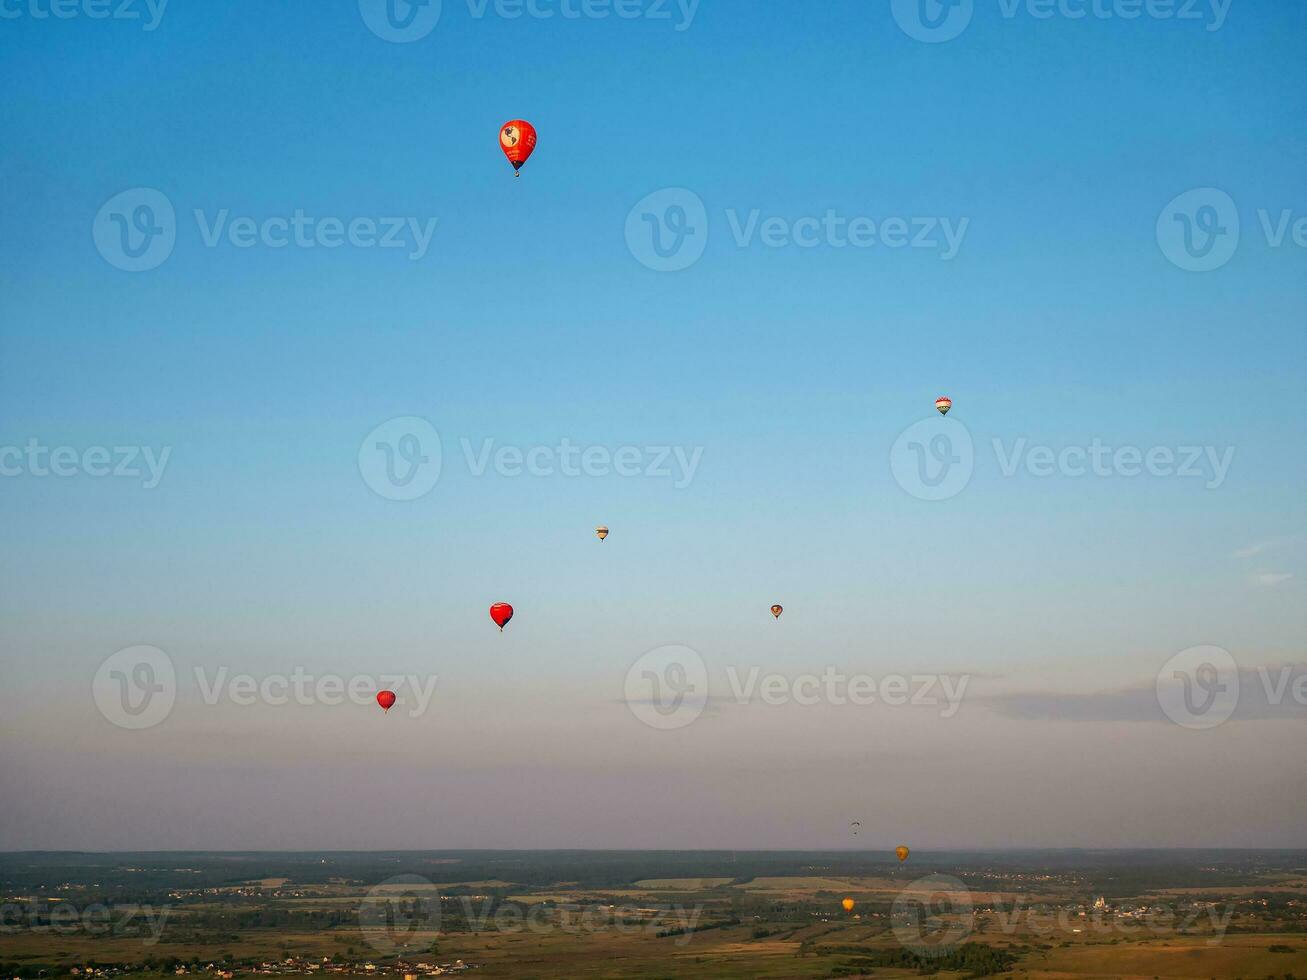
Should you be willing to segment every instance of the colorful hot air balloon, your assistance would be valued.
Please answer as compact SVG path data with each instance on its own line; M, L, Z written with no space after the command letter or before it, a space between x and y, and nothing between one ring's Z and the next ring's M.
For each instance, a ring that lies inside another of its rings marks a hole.
M895 850L896 856L901 863L907 860L911 849L904 845L900 845Z
M380 690L376 696L377 703L384 709L387 713L396 702L396 695L391 690Z
M851 898L846 897L842 901L842 906L845 912L851 912L855 906L855 901Z
M783 607L779 604L774 604L769 608L774 618L778 619L783 612Z
M509 161L513 165L516 176L534 150L537 140L537 135L533 126L524 120L516 119L503 124L500 133L500 146Z
M491 605L489 612L491 618L502 632L504 627L512 618L514 614L513 607L506 603L500 602Z
M952 406L952 400L946 396L941 396L935 401L935 406L941 415L947 415Z
M597 536L601 541L605 540L609 533L609 527L601 525L594 530Z

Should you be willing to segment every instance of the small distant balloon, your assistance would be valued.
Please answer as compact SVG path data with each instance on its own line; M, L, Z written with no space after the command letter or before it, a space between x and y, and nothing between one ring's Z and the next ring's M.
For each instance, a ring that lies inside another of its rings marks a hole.
M907 860L910 853L910 848L904 845L899 845L895 850L896 856L901 863Z
M847 897L842 900L842 906L845 912L850 912L854 909L856 902L851 898Z
M380 690L376 696L377 703L382 707L385 712L388 712L392 706L396 703L396 695L391 690Z
M935 401L935 406L941 415L946 416L952 406L952 400L946 396L941 396Z
M514 168L515 177L535 149L537 139L536 130L528 121L516 119L506 123L500 128L500 148Z
M492 620L499 628L501 632L514 615L513 607L507 603L499 602L494 604L490 608L489 613Z
M774 618L779 619L784 610L780 604L774 604L769 608Z
M609 534L609 530L607 526L601 525L595 529L596 536L603 542Z
M851 822L850 826L853 836L857 836L859 832L861 827L861 823L855 820Z

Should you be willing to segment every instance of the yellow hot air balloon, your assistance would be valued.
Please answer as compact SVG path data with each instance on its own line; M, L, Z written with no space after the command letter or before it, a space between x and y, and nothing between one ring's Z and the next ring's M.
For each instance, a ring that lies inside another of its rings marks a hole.
M783 611L783 607L779 604L774 604L769 608L774 618L779 619L779 618Z
M899 861L902 862L906 861L910 853L910 848L904 845L900 845L894 850Z
M602 541L609 535L609 527L601 525L594 530L598 538Z
M855 906L855 901L851 898L846 897L842 901L842 906L845 912L851 912Z

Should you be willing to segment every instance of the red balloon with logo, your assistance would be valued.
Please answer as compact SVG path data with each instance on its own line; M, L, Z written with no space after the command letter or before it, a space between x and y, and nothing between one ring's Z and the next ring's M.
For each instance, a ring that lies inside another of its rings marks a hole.
M376 696L377 702L387 713L396 702L396 696L392 691L386 690L381 690Z
M500 602L492 605L489 610L492 621L499 627L502 633L504 626L513 618L514 612L513 607L506 603Z
M515 119L505 123L500 129L500 147L517 173L531 155L536 145L537 139L536 129L526 120Z

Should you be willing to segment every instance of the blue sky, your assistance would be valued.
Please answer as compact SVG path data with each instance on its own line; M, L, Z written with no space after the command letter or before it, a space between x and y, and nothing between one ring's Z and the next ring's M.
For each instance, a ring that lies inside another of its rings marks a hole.
M1206 4L1192 18L1090 16L977 0L964 31L944 44L910 38L887 3L703 3L634 19L520 16L449 0L428 37L392 44L369 29L357 3L168 5L152 31L139 20L39 17L45 0L23 1L0 21L3 153L0 199L0 445L172 447L158 487L122 478L4 476L0 670L6 688L0 778L24 785L25 808L1 846L280 846L291 839L261 821L195 825L188 801L213 762L185 747L251 724L267 745L305 730L303 711L202 712L185 680L169 721L145 733L114 729L86 695L99 664L116 649L150 643L190 670L434 671L441 675L441 710L411 721L405 745L446 738L459 713L489 755L463 757L477 782L437 833L395 815L370 839L347 810L292 841L307 846L642 846L645 817L674 845L829 846L825 825L847 825L847 774L819 766L846 717L766 729L809 767L811 812L721 807L682 829L662 795L578 838L566 815L591 766L628 778L617 750L635 723L624 708L587 728L586 711L621 697L623 674L644 651L670 642L694 646L715 672L726 664L970 672L1016 691L1080 694L1149 685L1172 653L1206 642L1230 649L1242 667L1303 663L1304 499L1305 247L1268 242L1259 215L1307 217L1303 8L1234 2L1218 22ZM1169 765L1136 790L1190 783L1214 744L1229 761L1301 742L1301 721L1233 721L1185 743L1186 730L988 718L980 706L964 737L978 745L1151 738ZM1304 844L1304 819L1251 792L1228 824L1174 823L1193 801L1177 789L1135 842L1091 808L1041 814L1045 843ZM1196 478L1005 474L995 445L1089 446L1096 439L1113 447L1208 447L1234 455L1218 487ZM462 446L556 447L563 438L578 446L701 449L694 478L473 474ZM298 210L314 218L436 220L428 250L205 245L214 220L288 218ZM731 227L758 218L898 219L966 227L952 259L931 248L737 245ZM895 481L891 447L946 392L977 451L972 481L950 500L920 501ZM430 419L444 449L440 482L414 502L384 499L359 476L359 445L376 426L401 415ZM177 790L153 797L172 823L141 838L130 820L91 827L60 811L94 741L102 772L175 774ZM103 204L134 187L158 190L176 210L176 246L158 268L128 273L100 253L91 231ZM662 273L643 264L624 236L633 205L665 187L690 190L705 206L707 248L688 269ZM1159 214L1196 187L1228 193L1242 227L1237 249L1219 269L1186 272L1158 245ZM376 718L353 707L314 719L314 742L263 760L270 777L343 741L373 739ZM753 745L725 713L689 728L711 786ZM932 816L936 845L1032 843L997 802L974 826ZM524 791L517 766L530 766L533 805L560 811L531 830L486 824L476 802ZM499 124L518 116L536 124L540 146L517 180L495 145ZM942 723L920 736L920 771L938 771L960 734ZM547 731L575 750L523 761L507 750ZM993 785L1034 779L1044 763L973 770ZM305 807L329 786L301 775L280 804ZM484 615L501 598L520 610L502 638ZM435 763L420 778L447 788L451 771ZM664 780L686 753L669 735ZM1093 790L1121 791L1109 767ZM895 715L875 722L902 743Z

